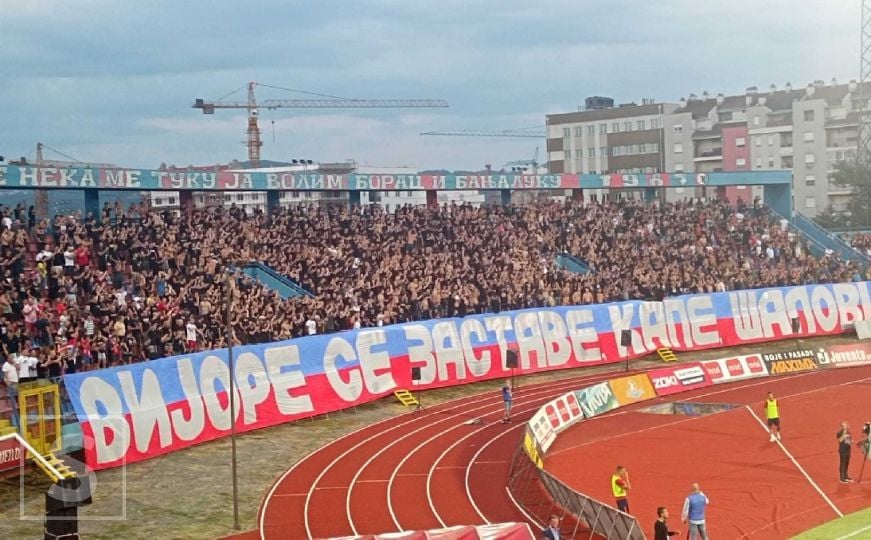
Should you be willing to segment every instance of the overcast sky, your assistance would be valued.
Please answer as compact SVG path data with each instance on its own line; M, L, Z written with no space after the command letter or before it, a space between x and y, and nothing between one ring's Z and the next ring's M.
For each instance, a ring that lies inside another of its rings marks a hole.
M647 97L674 102L691 93L739 93L752 84L765 91L769 85L802 87L814 79L846 81L858 77L860 0L535 0L355 0L291 1L269 0L0 0L0 156L33 158L38 140L83 161L110 162L129 167L225 163L235 158L245 160L245 111L221 110L208 117L189 107L196 97L215 100L251 81L351 98L441 98L450 101L450 109L300 110L262 111L263 159L306 158L324 162L351 159L365 165L458 169L532 158L538 145L544 162L544 140L418 136L421 131L452 129L507 129L543 126L545 113L574 111L587 95L605 95L624 103ZM308 97L260 87L258 99ZM62 159L49 151L45 158ZM245 99L244 91L231 97Z

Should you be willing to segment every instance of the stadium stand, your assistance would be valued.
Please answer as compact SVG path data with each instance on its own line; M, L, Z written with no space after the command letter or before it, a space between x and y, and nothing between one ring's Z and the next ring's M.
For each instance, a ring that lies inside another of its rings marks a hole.
M262 261L315 295L287 300L236 270L234 274L236 300L232 320L236 344L245 344L415 320L522 308L635 299L658 299L679 294L864 279L866 272L830 253L820 258L812 257L803 238L763 208L733 207L715 200L670 203L623 201L583 205L576 202L541 202L523 206L487 206L403 207L390 214L379 207L292 207L270 215L233 208L211 208L196 212L190 220L138 207L105 206L101 217L59 216L48 222L38 222L22 207L0 209L3 228L0 238L0 339L3 355L30 355L38 357L41 377L58 377L65 371L97 368L224 346L222 315L225 269ZM556 263L563 252L586 264L589 273L570 272Z

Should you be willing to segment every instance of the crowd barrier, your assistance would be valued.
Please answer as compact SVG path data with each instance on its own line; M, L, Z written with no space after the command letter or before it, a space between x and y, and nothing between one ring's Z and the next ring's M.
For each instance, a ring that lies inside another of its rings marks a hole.
M869 281L680 296L659 302L631 301L598 305L532 309L392 325L234 348L235 426L238 433L328 413L373 401L400 389L422 390L545 371L619 362L648 354L661 347L687 351L768 341L791 336L813 336L841 333L856 321L871 318ZM88 465L96 470L136 462L230 434L228 350L223 349L68 375L64 379L86 442L85 454ZM506 367L506 351L516 349L519 365L515 370ZM690 384L691 378L658 382L672 388ZM420 367L421 380L411 380L411 367ZM744 369L728 364L719 377L731 376L729 369Z
M562 431L593 417L630 404L714 385L760 377L767 377L820 369L838 368L871 364L871 342L857 342L814 349L798 349L781 352L761 351L755 354L732 356L696 362L684 363L610 380L568 392L552 400L539 409L527 424L521 446L516 451L511 463L508 486L511 496L540 525L546 524L551 515L571 516L572 532L563 531L567 538L577 538L579 532L607 539L645 540L644 532L634 517L565 485L546 470L545 463L546 454ZM704 414L724 408L722 404L712 404L712 411L688 404L675 414Z

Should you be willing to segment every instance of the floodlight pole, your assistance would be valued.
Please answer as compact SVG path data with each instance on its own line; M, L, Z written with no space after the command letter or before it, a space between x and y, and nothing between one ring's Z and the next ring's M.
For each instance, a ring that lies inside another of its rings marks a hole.
M240 526L238 496L238 486L237 463L235 396L235 376L233 350L233 335L231 323L231 311L233 298L231 277L228 271L225 277L226 299L225 322L225 332L227 344L229 375L229 395L231 434L232 489L234 524L234 530L240 530Z

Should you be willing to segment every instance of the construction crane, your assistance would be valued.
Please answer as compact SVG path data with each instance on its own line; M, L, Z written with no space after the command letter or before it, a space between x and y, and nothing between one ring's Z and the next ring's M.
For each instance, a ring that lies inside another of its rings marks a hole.
M505 137L528 138L542 138L546 137L545 131L537 131L536 128L523 128L525 129L510 130L451 130L424 132L419 135L426 136L459 136L482 137Z
M523 171L531 170L533 174L537 174L539 165L538 161L539 147L536 147L535 152L531 160L520 160L507 162L503 167L513 170L518 169L522 172Z
M259 166L260 160L260 150L262 146L261 133L258 125L259 109L302 108L310 109L317 108L411 108L442 107L450 106L445 100L431 99L382 99L378 100L364 99L351 99L273 86L261 83L251 82L247 85L247 102L223 102L222 100L243 89L238 89L215 102L207 102L202 99L197 98L191 107L202 110L203 114L214 114L216 109L244 109L248 111L248 126L246 131L247 137L248 158L253 168ZM261 101L258 106L254 91L257 86L302 93L318 96L321 99L285 100L272 99Z

